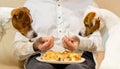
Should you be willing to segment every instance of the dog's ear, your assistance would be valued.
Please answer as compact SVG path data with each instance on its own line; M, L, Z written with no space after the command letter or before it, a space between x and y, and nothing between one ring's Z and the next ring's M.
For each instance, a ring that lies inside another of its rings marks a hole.
M15 21L20 21L23 17L25 13L22 11L17 11L13 10L12 13L12 19L17 20Z
M95 30L99 29L100 25L100 21L99 17L97 18L95 18L95 24L93 28L91 29Z
M24 7L20 7L20 8L13 9L11 13L12 17L12 19L16 20L17 21L22 21L22 20L26 14L28 17L30 15L29 12L30 12L28 8Z
M92 26L93 25L92 21L94 18L96 14L95 12L91 12L89 13L88 13L84 19L84 25L87 26Z
M22 10L29 13L31 11L26 7L21 7Z
M26 7L20 7L12 10L11 15L14 13L13 11L21 10L22 11L30 12L30 10Z

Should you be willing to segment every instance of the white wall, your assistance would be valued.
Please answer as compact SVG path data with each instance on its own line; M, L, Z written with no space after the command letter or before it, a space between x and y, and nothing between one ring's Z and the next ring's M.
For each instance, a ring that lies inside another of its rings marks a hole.
M120 0L94 0L100 7L108 9L112 11L120 16ZM23 5L26 0L0 0L0 6L4 6L13 7L18 7Z

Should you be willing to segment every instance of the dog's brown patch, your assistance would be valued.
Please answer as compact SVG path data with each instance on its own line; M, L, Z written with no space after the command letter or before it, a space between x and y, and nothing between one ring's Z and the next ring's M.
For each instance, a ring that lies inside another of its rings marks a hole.
M28 31L32 30L31 24L32 22L32 17L31 17L29 9L28 9L25 7L21 7L19 8L13 9L11 13L12 17L12 23L14 27L15 28L22 34L25 36L27 35Z
M87 14L84 20L84 24L86 29L85 28L85 32L84 36L88 36L98 29L99 29L100 25L100 21L99 18L94 18L96 14L95 12L91 12ZM93 25L93 23L94 23L94 24Z

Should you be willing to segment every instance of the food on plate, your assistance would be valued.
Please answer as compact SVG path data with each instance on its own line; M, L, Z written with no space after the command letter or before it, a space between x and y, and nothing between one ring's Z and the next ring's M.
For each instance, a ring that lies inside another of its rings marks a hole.
M41 55L40 58L44 60L49 60L62 61L74 61L81 60L81 58L82 58L80 54L72 52L56 52L51 51L47 52Z

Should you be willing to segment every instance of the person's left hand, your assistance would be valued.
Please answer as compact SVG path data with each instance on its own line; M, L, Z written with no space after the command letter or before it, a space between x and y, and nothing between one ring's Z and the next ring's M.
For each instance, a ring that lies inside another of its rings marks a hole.
M71 51L73 51L77 49L79 45L80 41L78 37L74 35L75 36L66 37L65 35L62 39L63 46L66 50L67 49Z

